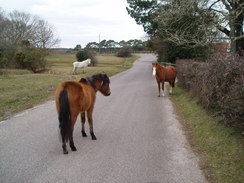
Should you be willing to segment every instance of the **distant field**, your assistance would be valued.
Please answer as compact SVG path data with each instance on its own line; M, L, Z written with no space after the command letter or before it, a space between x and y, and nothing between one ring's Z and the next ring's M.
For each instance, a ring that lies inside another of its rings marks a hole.
M70 80L78 80L82 77L86 77L97 73L104 72L111 76L115 74L125 70L131 67L133 62L140 57L135 56L125 59L116 57L112 55L101 55L97 56L98 64L94 67L89 67L85 69L85 74L83 74L81 69L77 70L77 74L74 75L72 72L72 63L76 60L75 55L63 54L56 55L50 55L47 57L48 69L46 72L39 74L34 74L27 70L5 69L0 69L0 120L5 119L15 113L31 107L37 104L53 98L54 92L58 84L63 81Z
M99 55L98 57L97 55L98 64L94 67L92 67L86 68L86 72L85 75L89 75L98 72L105 72L110 76L127 69L131 67L134 60L135 60L139 57L135 56L128 58L122 58L116 57L112 55ZM75 55L59 54L61 55L51 55L47 57L49 69L54 73L52 74L60 74L60 72L68 74L72 74L72 63L76 60ZM84 75L83 74L81 69L78 69L76 73Z

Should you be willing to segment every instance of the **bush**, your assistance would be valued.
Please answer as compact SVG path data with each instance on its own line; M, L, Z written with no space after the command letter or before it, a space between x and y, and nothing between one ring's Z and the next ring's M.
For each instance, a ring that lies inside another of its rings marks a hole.
M14 55L14 59L16 63L16 67L22 69L26 68L25 67L24 58L25 60L25 55L23 51L16 51Z
M168 62L175 63L176 59L176 58L185 59L192 59L205 60L209 58L210 50L210 48L206 46L204 46L200 47L200 46L193 48L187 48L180 46L178 46L172 43L166 42L165 45L158 55L158 60L159 62L163 61L164 62ZM202 54L199 54L200 53Z
M244 129L244 115L243 111L244 107L244 57L234 57L225 55L217 55L212 58L208 62L204 63L196 62L192 60L178 60L177 63L178 74L177 77L179 81L179 84L186 88L190 89L191 93L198 98L199 102L205 107L214 111L223 119L222 121L228 124L235 125L243 129Z
M132 55L132 48L129 46L124 46L126 47L122 47L118 52L116 55L118 57L131 57Z
M0 48L0 68L3 68L7 67L10 63L10 61L12 56L12 52L11 51L6 49L7 48Z
M82 51L78 51L76 54L76 59L79 61L83 61L89 58L91 59L91 65L94 66L97 64L96 53L97 52L86 50L80 50Z
M43 49L38 49L35 48L28 50L25 54L23 62L26 69L30 70L35 73L40 72L46 69L46 62L45 57L47 54L47 50Z
M89 58L88 53L87 51L81 50L83 51L79 51L76 53L76 57L77 61L83 61Z

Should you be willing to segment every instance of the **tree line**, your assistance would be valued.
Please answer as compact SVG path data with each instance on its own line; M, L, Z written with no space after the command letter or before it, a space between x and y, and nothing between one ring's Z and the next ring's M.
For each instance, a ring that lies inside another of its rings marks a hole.
M233 1L227 0L137 0L139 1L131 0L127 0L128 4L127 10L129 15L134 18L136 22L144 27L145 32L147 32L150 37L155 50L159 53L159 58L174 61L176 57L187 57L187 58L199 56L198 54L202 52L202 56L207 55L211 44L220 41L229 41L231 46L231 51L234 55L239 54L244 50L244 29L243 25L244 17L244 0L237 0Z
M120 49L124 47L131 47L133 51L143 51L150 50L149 44L148 41L144 41L136 39L132 39L127 41L124 40L117 42L113 40L103 40L99 42L90 42L83 48L86 50L91 50L95 51L99 53L114 53L118 51ZM82 49L81 45L78 44L74 49L74 50L78 50Z
M54 27L45 20L37 16L32 15L28 13L22 12L15 10L11 12L7 13L0 7L0 67L26 68L34 72L38 72L40 70L45 69L45 62L44 58L47 53L47 49L57 45L60 41L55 35L54 31Z

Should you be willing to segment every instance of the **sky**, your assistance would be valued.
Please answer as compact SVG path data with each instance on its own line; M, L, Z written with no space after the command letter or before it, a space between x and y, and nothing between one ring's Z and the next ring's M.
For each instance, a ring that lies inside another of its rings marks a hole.
M0 0L0 7L7 13L8 13L14 10L23 11L32 15L36 15L45 20L54 27L54 32L61 41L57 47L66 48L74 48L78 43L84 48L88 42L99 42L99 34L100 36L100 40L113 40L118 42L122 40L127 41L131 39L145 39L146 35L141 25L137 25L134 19L129 16L126 9L127 4L127 0Z

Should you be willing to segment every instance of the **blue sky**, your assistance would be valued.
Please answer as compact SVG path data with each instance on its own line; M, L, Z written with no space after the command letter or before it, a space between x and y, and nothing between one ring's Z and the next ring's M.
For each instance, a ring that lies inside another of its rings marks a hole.
M83 48L89 42L99 42L99 35L102 41L104 39L108 40L111 39L117 41L135 39L144 39L146 35L143 30L142 26L136 24L135 20L128 15L126 9L127 4L126 0L20 0L1 0L0 7L7 13L14 10L23 11L33 15L37 15L43 19L44 19L54 26L56 33L61 40L59 47L74 48L77 44L81 44Z

